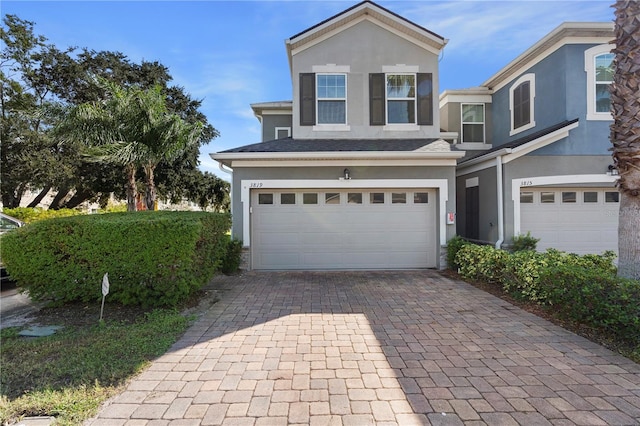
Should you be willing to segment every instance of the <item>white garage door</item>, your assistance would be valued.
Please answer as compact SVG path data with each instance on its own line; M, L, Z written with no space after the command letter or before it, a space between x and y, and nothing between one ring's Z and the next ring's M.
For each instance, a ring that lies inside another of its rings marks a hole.
M612 250L617 252L617 238L619 199L619 194L616 190L599 188L560 188L530 189L522 189L520 198L521 214L521 229L523 234L530 230L532 236L540 239L537 248L542 251L551 248L580 254L593 253L599 254L606 250Z
M269 190L251 191L252 265L253 269L370 269L423 268L436 266L436 190L411 190L381 190L306 190Z

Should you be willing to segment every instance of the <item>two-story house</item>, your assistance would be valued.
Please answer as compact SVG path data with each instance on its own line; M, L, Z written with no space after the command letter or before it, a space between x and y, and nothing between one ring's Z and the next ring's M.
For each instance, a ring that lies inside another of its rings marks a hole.
M613 75L611 45L614 36L612 23L565 23L558 27L478 87L465 90L445 91L440 95L440 110L443 128L460 134L458 147L468 151L457 167L457 206L459 234L468 238L492 243L498 247L510 244L514 236L528 233L539 239L538 249L555 248L577 253L600 253L606 250L617 250L617 226L619 194L615 186L616 174L609 149L609 127L612 122L608 87Z
M451 149L451 144L441 139L440 112L438 105L438 57L446 42L444 38L370 1L364 1L286 40L293 90L292 101L253 104L252 108L262 124L262 142L210 155L232 173L232 191L233 237L242 240L252 269L355 269L443 267L442 248L455 233L455 197L456 163L465 153Z

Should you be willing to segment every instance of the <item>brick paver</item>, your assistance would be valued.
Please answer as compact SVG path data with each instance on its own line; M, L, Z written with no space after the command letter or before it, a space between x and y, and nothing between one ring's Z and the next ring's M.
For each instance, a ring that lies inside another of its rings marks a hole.
M434 271L389 271L381 272L251 272L231 277L217 276L211 285L221 297L187 332L180 341L129 384L126 390L103 406L98 416L87 423L95 425L145 424L264 425L310 424L315 425L469 425L640 424L640 365L462 282L451 280Z

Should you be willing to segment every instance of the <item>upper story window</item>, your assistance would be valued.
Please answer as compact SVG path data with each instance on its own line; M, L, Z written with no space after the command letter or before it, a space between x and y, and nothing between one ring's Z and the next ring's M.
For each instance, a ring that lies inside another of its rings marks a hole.
M610 52L612 46L608 45L599 45L585 51L585 70L587 74L587 120L612 120L611 110L611 103L609 87L613 80L614 71L613 64L614 54Z
M526 74L521 77L511 86L510 91L511 130L509 135L513 135L525 130L529 129L535 126L534 113L535 85L535 74Z
M387 74L386 79L387 111L387 124L408 124L406 123L415 124L416 106L416 97L415 74Z
M317 82L316 86L317 92L317 124L346 124L346 75L342 74L316 74Z
M370 126L398 125L433 125L433 86L431 73L408 73L397 72L393 73L377 73L369 75Z
M485 108L484 104L461 104L462 143L485 143Z

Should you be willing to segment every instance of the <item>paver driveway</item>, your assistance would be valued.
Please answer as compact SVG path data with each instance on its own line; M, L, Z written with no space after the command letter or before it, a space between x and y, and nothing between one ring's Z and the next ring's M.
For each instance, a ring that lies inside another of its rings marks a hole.
M397 272L309 272L247 273L241 276L215 278L215 286L222 290L221 298L168 353L157 360L128 386L127 390L103 408L93 425L149 424L260 425L310 424L315 425L419 425L436 424L543 425L547 424L640 425L640 365L466 284L446 278L434 271L401 271Z

